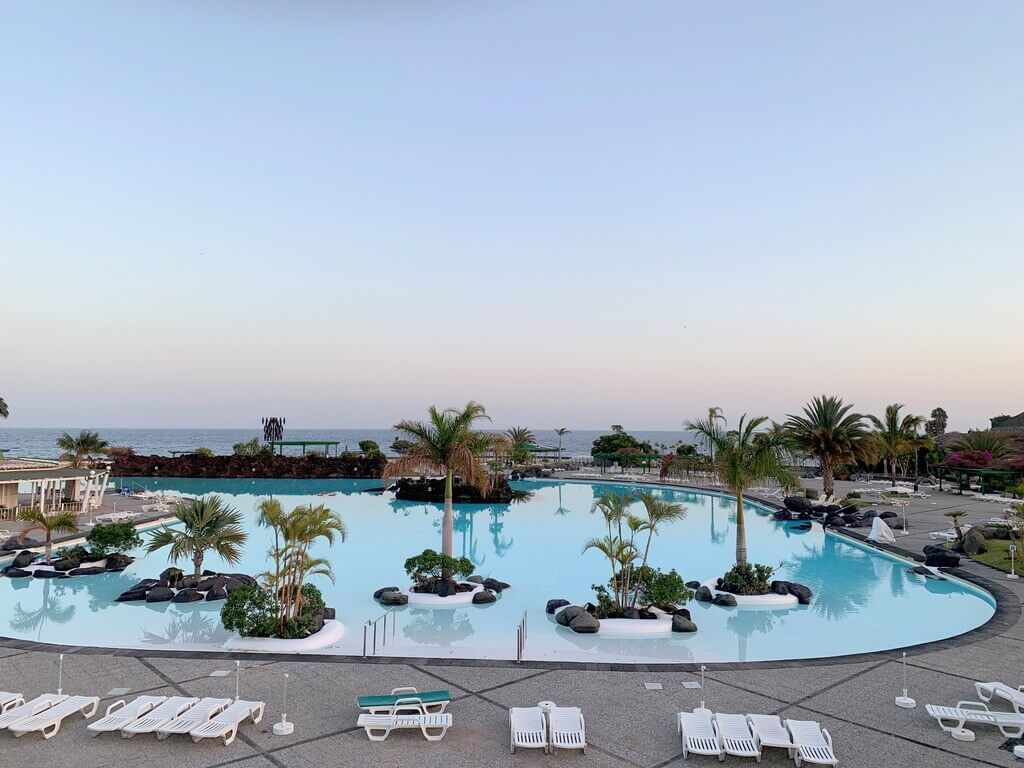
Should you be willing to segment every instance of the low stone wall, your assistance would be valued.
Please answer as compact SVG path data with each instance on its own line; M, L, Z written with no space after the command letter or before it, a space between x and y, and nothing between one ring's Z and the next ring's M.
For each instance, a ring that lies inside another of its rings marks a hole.
M340 457L259 455L253 456L207 456L187 455L175 457L160 456L118 455L114 461L112 472L114 476L213 478L292 478L315 479L346 478L379 478L386 463L385 457L345 456Z

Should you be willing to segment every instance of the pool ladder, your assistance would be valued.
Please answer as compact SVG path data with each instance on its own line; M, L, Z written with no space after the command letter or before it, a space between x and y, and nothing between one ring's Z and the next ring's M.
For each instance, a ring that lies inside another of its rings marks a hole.
M525 609L517 627L516 646L516 659L517 663L522 663L527 637L527 613Z
M362 657L367 657L368 646L372 655L376 655L378 648L378 625L382 624L380 635L380 648L384 648L387 642L388 632L388 620L390 615L391 623L391 638L394 643L397 623L397 609L393 607L377 618L366 622L363 627L363 640ZM372 626L372 641L368 644L369 634Z

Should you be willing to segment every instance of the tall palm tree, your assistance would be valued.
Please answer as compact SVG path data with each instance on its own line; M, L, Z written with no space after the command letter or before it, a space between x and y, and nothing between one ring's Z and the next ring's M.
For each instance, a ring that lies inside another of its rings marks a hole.
M9 417L9 409L7 404L4 399L0 396L0 417L5 419Z
M166 525L152 532L146 550L151 553L166 547L170 547L169 560L173 562L187 558L192 560L195 576L200 576L206 552L213 551L230 564L235 565L240 561L242 549L249 537L243 526L243 516L238 510L225 504L219 495L209 495L187 503L178 502L174 516L181 528L173 528Z
M748 421L745 413L740 419L736 429L725 431L711 418L686 423L686 427L702 436L717 452L713 467L722 485L736 496L736 564L747 563L747 550L743 498L750 486L772 479L785 487L792 487L796 481L782 459L783 445L779 434L759 433L758 429L768 421L767 417L754 417Z
M918 433L925 421L923 417L909 414L902 416L900 412L906 406L896 403L886 406L884 417L868 416L875 428L873 438L876 442L882 455L890 463L892 486L896 485L896 477L899 458L929 443L928 438Z
M85 461L97 455L106 454L110 448L109 443L101 438L98 432L82 430L76 438L66 431L56 440L57 447L64 451L61 459L71 461L73 467L78 468L82 467Z
M512 427L504 433L510 443L513 462L518 463L529 463L531 458L529 447L536 444L536 439L534 433L527 427Z
M867 434L862 415L851 411L852 406L845 404L839 397L823 395L815 398L803 408L803 415L789 415L785 427L791 440L800 448L819 462L822 470L825 497L834 495L835 466L854 462L863 455L862 445Z
M556 428L554 431L558 438L558 451L557 456L559 460L562 458L562 442L564 436L570 433L570 429L564 428Z
M707 423L714 426L720 421L723 425L728 423L724 416L722 407L712 406L708 410ZM714 463L714 443L705 437L709 450L709 460Z
M472 430L473 425L480 420L490 420L483 406L471 400L462 410L451 408L442 411L431 405L429 411L429 420L425 422L403 420L393 427L413 444L407 453L390 461L381 474L384 480L427 472L436 472L445 476L444 510L442 524L442 554L451 557L453 549L453 482L456 474L484 495L490 490L491 478L481 458L489 451L501 451L507 447L508 440L501 436ZM445 578L450 578L450 573L444 573Z
M78 531L77 516L70 512L55 512L48 515L37 508L30 508L19 512L18 520L28 524L19 534L19 539L24 540L28 534L34 531L39 531L43 533L45 538L45 559L48 564L51 560L52 546L52 538L55 533L72 533Z

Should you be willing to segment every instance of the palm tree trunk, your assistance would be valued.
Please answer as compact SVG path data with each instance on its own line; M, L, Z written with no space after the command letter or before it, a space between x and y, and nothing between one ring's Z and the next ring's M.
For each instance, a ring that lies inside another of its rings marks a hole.
M745 524L743 501L743 492L737 492L736 547L736 564L743 564L747 562L747 550Z
M203 560L203 554L204 553L200 552L193 556L194 572L194 577L200 577L202 568Z
M897 484L897 457L893 456L890 462L891 466L892 480L892 485L894 488Z
M823 461L822 464L823 486L824 494L826 498L834 493L834 481L835 477L834 473L834 469L831 461Z
M52 533L48 530L46 531L45 548L45 559L47 564L51 564L52 542Z
M444 508L442 524L442 554L449 558L453 556L453 472L449 469L446 473ZM452 575L450 569L445 569L442 573L442 577L447 580L451 579Z

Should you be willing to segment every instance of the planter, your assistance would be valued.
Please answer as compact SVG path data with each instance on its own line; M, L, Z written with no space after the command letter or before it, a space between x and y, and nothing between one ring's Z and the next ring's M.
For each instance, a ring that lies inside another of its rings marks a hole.
M711 592L713 598L718 595L729 595L734 598L738 607L781 607L789 608L799 604L798 598L791 594L781 595L771 592L761 595L740 595L716 589L717 579L711 579L701 584Z
M408 605L414 605L420 607L447 607L472 604L474 595L484 590L483 585L472 583L473 589L469 591L461 592L445 597L434 594L413 592L412 585L403 592L408 598ZM470 582L459 582L463 584L470 584Z
M307 653L323 649L335 644L343 638L346 631L344 625L338 620L327 620L319 631L305 638L295 639L243 637L236 636L231 638L224 643L224 649L232 651L269 652L280 653Z
M664 614L655 619L640 619L612 618L600 619L599 635L610 634L643 636L658 635L669 635L672 631L672 615Z

